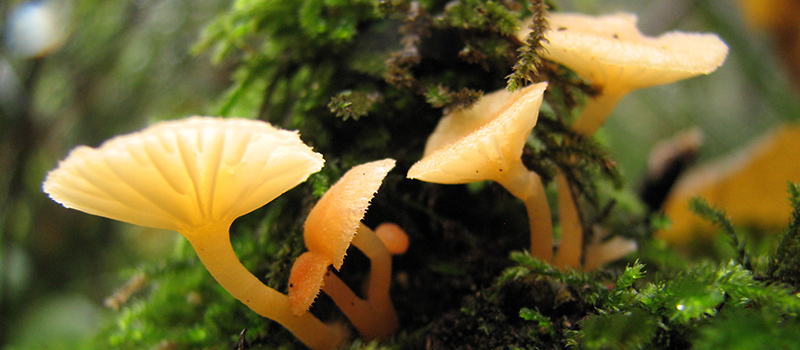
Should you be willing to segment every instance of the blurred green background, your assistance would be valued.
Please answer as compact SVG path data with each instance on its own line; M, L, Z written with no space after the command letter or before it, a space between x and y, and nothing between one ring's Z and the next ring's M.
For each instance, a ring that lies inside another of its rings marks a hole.
M47 198L39 189L46 173L77 144L96 145L115 135L134 131L154 121L214 112L212 108L230 84L233 62L212 63L207 55L190 53L204 25L232 5L230 1L152 0L58 0L33 2L13 1L0 2L0 25L4 30L0 51L0 347L17 349L72 348L93 334L99 324L113 317L114 311L104 306L102 301L125 283L124 272L146 261L157 261L170 252L178 234L135 227L65 209ZM800 100L788 69L800 65L781 50L786 44L775 27L751 27L738 0L672 0L650 1L627 0L555 1L560 10L600 13L620 11L638 13L641 31L653 35L674 29L717 33L732 47L726 63L715 73L676 84L634 92L623 100L599 136L618 160L629 184L636 189L645 171L648 152L656 142L688 128L699 127L706 134L700 161L709 161L729 153L776 125L800 118ZM29 46L36 36L20 41L18 35L42 35L44 46ZM786 0L760 1L767 8L777 8ZM782 13L797 22L800 13Z

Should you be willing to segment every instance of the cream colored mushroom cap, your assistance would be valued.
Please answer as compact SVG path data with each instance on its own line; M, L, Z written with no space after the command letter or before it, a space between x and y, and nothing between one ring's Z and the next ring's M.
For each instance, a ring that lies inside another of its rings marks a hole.
M508 169L508 164L520 161L522 151L532 129L536 125L539 110L547 83L538 83L524 88L512 93L504 90L494 92L483 97L469 109L452 113L442 118L426 145L425 156L410 168L407 177L429 182L447 184L462 184L496 178Z
M646 37L636 28L637 18L634 14L618 13L601 16L567 13L551 13L548 19L550 29L545 35L548 42L543 44L546 50L545 58L558 62L568 67L597 86L618 89L625 92L635 89L670 83L703 74L709 74L723 64L728 52L728 46L715 34L688 33L676 31L666 33L656 37ZM526 29L519 32L518 36L524 39L530 30Z
M196 227L216 223L230 223L236 218L262 206L303 181L311 174L320 170L324 163L323 157L301 141L297 132L278 129L263 121L206 117L192 117L186 119L159 123L138 132L109 139L97 148L78 146L48 174L42 188L52 199L68 208L143 226L175 230L187 235Z
M329 259L331 264L337 269L341 268L347 250L374 195L380 186L384 178L395 165L395 159L385 159L355 166L351 169L335 184L328 190L312 209L307 218L304 225L304 239L308 250Z

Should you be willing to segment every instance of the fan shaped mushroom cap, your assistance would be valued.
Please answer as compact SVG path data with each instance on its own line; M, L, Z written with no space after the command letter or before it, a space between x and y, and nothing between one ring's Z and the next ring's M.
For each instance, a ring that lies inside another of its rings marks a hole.
M264 122L253 120L193 117L182 120L159 123L140 132L120 136L107 141L97 148L78 147L47 176L43 188L53 199L67 207L93 214L144 226L176 230L186 237L209 272L230 294L260 315L280 323L311 349L333 349L345 342L350 333L338 323L325 324L311 314L299 316L292 315L289 297L265 285L241 264L230 242L229 229L234 219L263 205L306 179L310 174L320 170L324 162L323 158L302 142L297 133L278 129Z
M487 180L500 177L504 171L508 171L508 165L513 162L519 162L524 146L538 119L538 112L547 83L538 83L524 88L512 93L504 90L485 95L469 109L452 113L442 119L428 141L423 159L414 164L408 172L408 177L430 182L446 184L460 184Z
M547 41L543 43L544 57L567 66L599 89L599 94L588 100L581 114L573 124L573 130L589 137L602 125L621 99L632 90L674 82L714 71L723 63L727 55L728 47L719 37L713 34L670 32L657 37L647 37L641 34L636 27L636 15L619 13L601 16L567 13L551 13L548 19L550 29L545 34ZM517 34L523 41L531 29L523 29Z
M322 156L303 143L296 132L278 129L263 121L204 117L193 117L182 120L162 122L138 132L109 139L97 148L82 146L76 148L47 177L42 188L52 199L66 207L138 225L175 230L187 235L191 228L211 222L232 221L237 217L256 209L303 181L311 174L320 170L324 162Z
M548 41L543 44L546 49L545 57L569 67L581 76L603 89L614 88L628 91L645 87L666 84L714 71L724 62L728 51L727 45L715 34L688 33L675 31L666 33L654 38L642 35L636 27L637 18L634 14L618 13L601 16L594 16L570 13L551 13L548 22L551 29L545 35ZM520 36L526 36L528 30L520 32Z
M347 250L374 195L377 191L386 175L395 166L395 159L385 159L355 166L351 169L335 184L327 191L310 212L304 224L304 238L308 250L325 257L337 270L341 268Z

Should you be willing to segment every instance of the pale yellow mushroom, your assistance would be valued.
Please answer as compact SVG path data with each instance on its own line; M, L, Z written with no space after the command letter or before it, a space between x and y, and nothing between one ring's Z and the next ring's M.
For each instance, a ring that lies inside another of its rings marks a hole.
M715 34L687 33L676 31L665 33L657 37L647 37L640 33L636 26L637 18L634 14L620 13L598 16L570 13L551 13L548 18L549 29L545 34L547 41L543 43L545 50L544 57L568 67L599 89L599 94L589 99L583 109L582 113L574 123L573 128L581 134L590 136L602 125L621 99L632 90L666 84L712 72L724 63L728 50L727 45ZM523 40L531 30L526 28L517 34Z
M522 151L537 120L539 110L547 83L538 83L513 92L502 90L485 95L469 109L456 111L443 117L428 140L423 158L412 166L407 174L409 178L440 184L461 184L489 180L497 182L525 203L529 218L531 234L531 254L546 261L551 261L553 248L552 219L541 178L524 166L521 160Z
M395 165L394 159L385 159L356 166L350 170L324 194L311 211L305 222L304 237L308 251L300 256L293 266L291 273L289 295L293 311L296 315L305 315L321 289L331 298L363 337L368 340L385 338L395 332L398 326L398 319L389 295L392 267L390 252L375 232L361 222L371 200L387 174ZM337 270L341 268L348 248L351 244L364 253L370 259L370 271L366 286L366 299L361 299L333 273L327 271L330 264Z
M229 293L259 314L281 324L311 349L332 349L345 342L349 336L345 327L338 324L325 324L310 314L294 316L287 296L265 285L241 264L231 246L229 229L235 219L262 206L303 181L311 174L320 170L324 162L322 156L303 143L296 132L278 129L267 123L253 120L193 117L182 120L158 123L142 131L110 139L97 148L78 146L47 177L42 189L54 200L69 208L138 225L177 231L188 240L209 272Z

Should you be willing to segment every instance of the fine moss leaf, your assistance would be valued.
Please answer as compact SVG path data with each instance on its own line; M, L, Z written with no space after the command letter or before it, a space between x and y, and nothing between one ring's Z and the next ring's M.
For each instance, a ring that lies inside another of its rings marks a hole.
M526 38L524 43L518 50L518 59L513 68L513 73L507 77L507 88L512 91L522 87L525 81L533 81L533 77L539 76L539 70L543 63L541 56L544 50L542 43L547 41L544 35L548 28L548 24L546 19L548 7L544 0L531 0L531 8L533 15L529 27L531 31Z
M800 184L791 182L788 186L788 191L790 195L790 200L794 209L792 214L792 218L787 229L782 236L773 258L770 263L769 274L774 278L792 284L796 288L800 287Z

